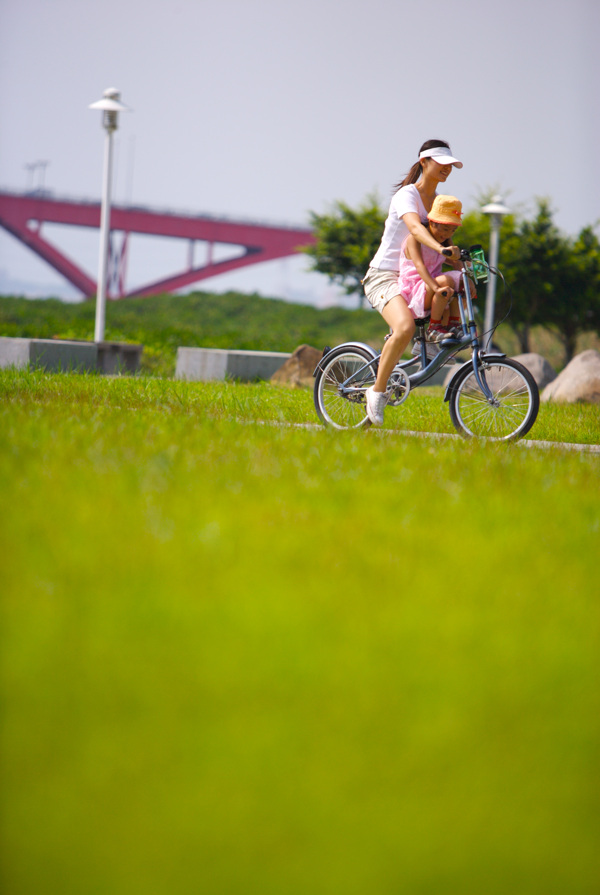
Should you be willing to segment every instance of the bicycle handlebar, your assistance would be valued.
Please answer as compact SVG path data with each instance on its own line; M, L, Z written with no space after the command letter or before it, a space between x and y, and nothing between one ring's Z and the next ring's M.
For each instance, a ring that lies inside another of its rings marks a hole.
M471 259L471 249L467 250L468 249L460 249L460 260L467 261ZM451 257L452 253L452 249L446 248L441 251L444 256ZM478 246L476 247L472 247L472 249L481 248Z

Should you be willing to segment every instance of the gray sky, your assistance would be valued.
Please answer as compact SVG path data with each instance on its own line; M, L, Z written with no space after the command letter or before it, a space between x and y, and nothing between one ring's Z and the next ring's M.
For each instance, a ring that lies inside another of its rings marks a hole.
M43 185L60 195L100 199L103 145L101 114L87 109L107 87L116 86L133 112L121 115L115 145L114 201L306 225L309 210L325 211L336 198L355 204L375 189L387 206L391 187L415 160L419 145L431 136L448 140L465 167L453 173L446 187L471 208L479 191L497 185L510 205L531 211L536 196L551 197L558 225L569 234L600 218L598 152L600 2L596 0L429 0L304 0L299 4L273 0L0 0L0 187L20 190L40 183L42 168L32 174L25 165L48 160ZM272 262L201 283L198 288L254 290L325 303L336 294L319 275L304 273L306 259ZM77 294L51 269L0 229L0 292L11 282L29 283L28 292ZM185 245L133 237L129 286L177 270L185 264ZM99 233L47 228L47 232L96 277Z

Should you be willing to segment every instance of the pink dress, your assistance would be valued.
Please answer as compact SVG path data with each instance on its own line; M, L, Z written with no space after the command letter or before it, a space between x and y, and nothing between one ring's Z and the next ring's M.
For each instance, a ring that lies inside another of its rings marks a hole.
M419 318L429 316L430 311L425 309L425 295L427 287L411 260L406 257L405 252L407 238L403 241L400 253L399 283L400 293L404 298L414 318ZM443 262L442 255L430 248L420 244L423 262L434 280L441 273ZM461 284L460 271L447 271L446 274L452 279L454 291L458 291Z

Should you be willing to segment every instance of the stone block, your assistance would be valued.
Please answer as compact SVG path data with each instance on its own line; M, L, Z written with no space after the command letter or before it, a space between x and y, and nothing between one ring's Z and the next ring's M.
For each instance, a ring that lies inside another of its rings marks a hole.
M50 372L70 372L95 371L97 367L98 350L94 342L42 339L32 339L30 343L30 354L29 365L34 368L42 368Z
M96 371L106 374L115 374L120 372L135 373L138 369L143 346L124 343L53 339L9 338L3 337L0 341L0 368L12 367L23 368L42 368L52 372L69 372Z
M31 340L27 338L20 338L0 337L0 368L7 368L9 367L22 368L28 367L30 360L30 346Z
M227 378L249 381L270 379L273 374L291 355L287 353L276 352L178 347L175 378L200 381L223 380Z
M97 362L97 349L96 344L92 342L45 339L15 338L0 338L0 367L12 367L23 368L27 367L42 368L51 371L60 371L95 370Z
M221 380L225 379L227 370L227 351L215 349L204 349L179 347L177 353L175 379L182 379L200 381Z
M128 343L104 341L97 343L98 354L97 366L98 371L106 375L127 374L134 374L138 371L143 350L143 345Z

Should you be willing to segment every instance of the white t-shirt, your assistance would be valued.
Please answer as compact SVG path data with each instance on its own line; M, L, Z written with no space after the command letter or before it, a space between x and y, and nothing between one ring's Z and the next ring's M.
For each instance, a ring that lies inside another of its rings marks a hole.
M411 184L401 188L396 192L391 201L382 239L379 249L371 262L372 267L385 270L399 271L400 263L400 251L403 241L409 233L408 227L403 220L403 215L409 212L417 213L422 223L427 223L427 212L415 184Z

